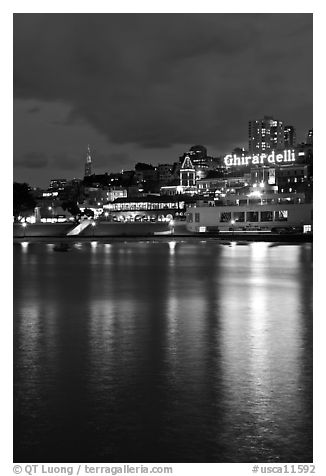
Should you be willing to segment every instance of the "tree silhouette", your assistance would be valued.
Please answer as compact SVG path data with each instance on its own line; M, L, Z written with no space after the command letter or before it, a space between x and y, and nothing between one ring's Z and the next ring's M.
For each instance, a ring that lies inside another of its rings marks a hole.
M81 216L82 213L77 204L75 201L66 201L62 202L61 206L63 210L67 210L73 216L76 218L77 216Z
M29 185L26 183L19 183L15 182L13 185L13 213L16 220L19 215L25 215L29 212L33 212L36 205L36 201L34 200L33 196L30 191Z

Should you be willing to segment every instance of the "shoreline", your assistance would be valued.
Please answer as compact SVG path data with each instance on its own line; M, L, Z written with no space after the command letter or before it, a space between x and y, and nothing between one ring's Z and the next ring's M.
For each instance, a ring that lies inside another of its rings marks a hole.
M262 234L247 234L243 233L239 234L228 232L221 234L202 233L190 234L172 234L156 235L152 234L136 235L128 235L124 234L118 235L112 235L102 236L104 235L84 236L80 235L74 236L37 236L13 237L13 243L20 243L28 241L33 243L41 242L45 243L52 242L61 242L65 243L86 242L84 243L95 241L103 242L112 241L125 241L152 240L167 241L183 239L209 240L223 243L224 242L261 242L284 243L290 244L313 243L313 234L274 234L270 233Z

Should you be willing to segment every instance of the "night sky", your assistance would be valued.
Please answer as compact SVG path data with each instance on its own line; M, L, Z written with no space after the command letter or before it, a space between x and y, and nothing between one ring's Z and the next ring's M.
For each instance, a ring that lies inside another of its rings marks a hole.
M44 187L54 178L83 178L87 144L91 146L95 173L115 172L134 168L135 162L173 163L194 144L206 145L209 155L217 156L229 152L236 146L248 147L248 121L270 115L296 127L298 141L304 141L308 129L312 127L312 14L14 14L14 180Z

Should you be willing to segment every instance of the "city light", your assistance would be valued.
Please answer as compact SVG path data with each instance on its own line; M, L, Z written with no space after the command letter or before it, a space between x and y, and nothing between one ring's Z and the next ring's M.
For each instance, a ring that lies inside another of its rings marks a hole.
M172 242L168 242L170 254L173 255L175 252L176 242L174 241Z
M259 191L254 191L250 193L249 192L248 197L256 197L260 198L261 196L261 192Z
M265 153L254 155L249 155L245 156L243 153L240 157L235 154L229 154L224 157L224 162L227 167L232 166L243 166L264 164L267 161L269 164L294 162L296 161L295 152L294 150L285 150L281 153L276 153L273 150L270 155Z
M27 224L25 221L23 224L22 222L23 232L23 236L25 239L25 232L27 225Z

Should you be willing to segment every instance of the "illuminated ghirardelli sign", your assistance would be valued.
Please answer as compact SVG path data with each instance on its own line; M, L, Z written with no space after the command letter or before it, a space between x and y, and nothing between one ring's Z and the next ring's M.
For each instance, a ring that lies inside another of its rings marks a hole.
M224 164L227 166L237 166L260 165L264 165L273 164L271 165L286 163L290 163L296 160L294 150L284 150L283 152L273 151L269 154L265 153L254 155L244 155L238 156L235 154L231 155L231 154L224 156Z

